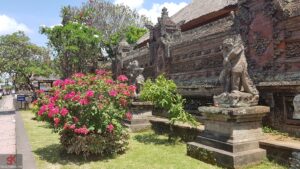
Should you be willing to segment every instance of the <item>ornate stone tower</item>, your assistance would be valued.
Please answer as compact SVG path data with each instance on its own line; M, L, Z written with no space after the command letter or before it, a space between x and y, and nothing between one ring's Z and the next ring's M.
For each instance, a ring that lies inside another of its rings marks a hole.
M114 77L118 77L117 76L124 73L123 70L124 69L123 64L123 60L126 56L126 52L127 54L131 49L131 47L127 42L125 38L123 38L116 49L116 57L114 61L113 60L112 68Z
M180 38L181 34L181 32L180 25L173 22L169 16L168 13L167 8L163 8L162 13L160 18L158 18L158 23L154 26L147 25L147 27L150 31L149 45L150 53L150 64L154 65L155 76L157 76L163 73L169 74L168 73L169 69L170 57L171 57L170 48L171 43Z

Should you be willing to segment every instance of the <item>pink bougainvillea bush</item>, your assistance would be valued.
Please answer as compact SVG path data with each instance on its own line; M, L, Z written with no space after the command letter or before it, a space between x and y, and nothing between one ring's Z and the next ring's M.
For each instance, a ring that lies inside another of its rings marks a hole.
M116 81L113 80L110 73L103 70L98 70L96 75L94 74L84 74L78 73L69 78L69 79L54 81L51 94L46 95L41 91L38 92L39 97L35 104L35 111L37 119L48 122L55 132L59 133L61 137L60 139L61 143L68 153L82 154L86 156L93 154L101 155L112 154L122 152L126 149L128 142L128 133L122 124L124 118L132 118L131 114L127 109L131 97L134 93L136 87L127 85L128 78L123 75L119 76Z

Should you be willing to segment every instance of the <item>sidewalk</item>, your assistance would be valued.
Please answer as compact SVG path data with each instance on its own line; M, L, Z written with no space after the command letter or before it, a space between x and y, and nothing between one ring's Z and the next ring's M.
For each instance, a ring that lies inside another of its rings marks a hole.
M0 132L0 154L16 154L16 126L15 115L15 111L13 103L13 96L9 95L10 96L4 96L0 101L0 125L1 123Z
M27 136L26 131L24 127L23 121L21 117L20 112L16 112L14 105L14 97L11 95L8 96L4 96L0 101L0 125L1 123L0 132L0 156L3 155L5 161L0 158L0 164L1 163L5 165L7 161L6 155L10 155L21 154L22 156L22 163L15 163L23 166L23 169L36 169L35 162L31 149L28 137ZM18 155L16 159L12 159L12 162L18 161ZM0 165L0 169L1 169L1 164ZM11 167L13 166L8 166Z

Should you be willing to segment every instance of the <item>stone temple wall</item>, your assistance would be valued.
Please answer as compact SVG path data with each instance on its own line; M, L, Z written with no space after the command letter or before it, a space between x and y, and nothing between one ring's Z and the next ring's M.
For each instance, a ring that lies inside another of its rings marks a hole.
M171 62L170 77L175 80L178 85L182 86L215 85L219 75L222 69L222 65L223 59L221 46L223 41L230 33L231 27L233 22L230 17L226 17L210 23L188 31L182 33L182 39L177 42L172 44L171 49L172 58Z
M293 102L293 98L300 93L300 8L300 1L268 0L260 1L249 1L239 5L240 17L246 20L240 27L242 31L241 32L247 44L248 49L247 53L248 65L248 69L260 92L261 100L261 104L265 104L271 107L271 112L266 119L266 123L270 124L276 128L296 135L300 135L300 119L294 119L293 116L294 111ZM249 9L242 8L243 5Z
M188 31L182 32L180 38L174 39L169 43L170 57L166 59L167 75L177 83L181 92L187 99L187 109L195 109L201 105L207 105L211 104L213 95L218 95L221 91L218 82L218 78L219 74L222 69L222 41L233 33L233 31L238 31L242 36L246 49L246 54L249 73L260 91L260 103L271 106L271 112L265 121L276 128L300 135L300 119L293 119L293 106L292 102L295 95L300 93L300 0L252 0L250 1L240 0L235 11L236 16L234 19L229 15L217 18ZM154 71L157 63L150 61L154 60L151 55L150 49L159 48L160 43L155 43L151 48L146 45L142 48L131 51L124 60L124 65L128 64L131 60L138 60L145 69L145 77L153 77L158 74Z

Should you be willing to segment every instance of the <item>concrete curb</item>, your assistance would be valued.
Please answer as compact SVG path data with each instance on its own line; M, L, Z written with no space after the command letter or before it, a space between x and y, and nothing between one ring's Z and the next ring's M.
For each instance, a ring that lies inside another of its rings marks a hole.
M20 114L20 112L16 111L16 144L17 154L22 154L23 158L23 169L36 169L36 165L35 160L33 155L28 137L26 132L22 118Z

